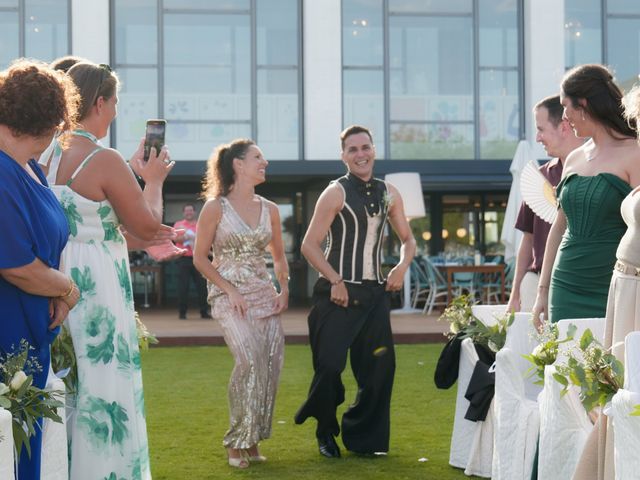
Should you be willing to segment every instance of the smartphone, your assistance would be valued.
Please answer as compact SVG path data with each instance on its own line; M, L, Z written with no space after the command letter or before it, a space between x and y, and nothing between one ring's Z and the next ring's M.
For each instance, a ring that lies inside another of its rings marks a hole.
M150 150L153 146L156 150L156 154L159 154L162 147L164 146L165 142L166 120L162 119L152 119L147 121L144 148L144 161L148 161L150 153Z

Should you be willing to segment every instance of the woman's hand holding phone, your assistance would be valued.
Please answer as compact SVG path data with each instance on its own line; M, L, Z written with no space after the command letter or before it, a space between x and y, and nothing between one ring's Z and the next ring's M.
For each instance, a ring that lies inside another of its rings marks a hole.
M163 146L159 153L152 147L149 154L149 159L146 163L142 158L137 156L140 146L132 158L131 165L133 171L147 183L163 183L164 181L175 164L175 162L171 161L169 152L166 146ZM144 145L144 138L141 144Z

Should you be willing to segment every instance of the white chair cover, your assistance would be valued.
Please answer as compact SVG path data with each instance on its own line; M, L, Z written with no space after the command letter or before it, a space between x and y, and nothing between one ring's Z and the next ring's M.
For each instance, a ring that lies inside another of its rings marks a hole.
M45 419L43 423L41 475L41 480L68 480L68 453L65 406L59 408L57 413L62 419L64 423L56 423L49 419ZM46 387L47 389L62 392L61 400L64 403L65 386L63 381L57 377L50 371Z
M640 425L640 417L630 415L636 405L640 405L640 332L632 332L625 338L625 388L620 390L614 395L608 414L611 418L614 430L614 444L615 480L636 479L640 478Z
M10 412L0 407L0 479L7 480L14 480L14 444L12 430L12 416Z
M593 427L584 408L579 400L578 389L572 386L564 396L559 396L563 386L552 377L556 370L555 365L550 365L545 368L545 378L544 387L538 398L540 417L540 429L538 475L540 479L551 480L563 480L572 478L587 438ZM570 324L577 326L574 342L569 342L560 345L560 351L556 364L566 362L566 357L561 354L571 348L580 338L587 328L591 329L595 339L602 342L604 333L604 318L595 318L591 319L571 319L563 320L558 323L559 339L565 339Z
M491 465L492 451L486 452L486 438L493 426L491 408L485 422L472 422L464 418L470 402L464 396L468 387L471 376L478 358L473 342L469 339L464 339L461 345L461 350L457 386L456 404L451 442L449 463L453 466L464 469L467 475L475 475L488 478L491 476Z
M494 401L495 424L494 447L492 470L492 479L499 480L530 480L536 449L539 425L539 416L537 402L527 398L524 390L523 372L518 366L519 354L506 347L496 354L496 387Z
M525 379L525 374L531 364L521 356L530 353L535 346L533 334L534 329L530 313L516 313L514 322L507 332L505 346L496 356L495 368L496 382L494 402L494 448L492 468L492 478L507 480L530 480L537 443L539 424L537 396L542 387L532 384L536 379Z
M503 305L474 305L471 307L473 315L475 316L486 325L492 325L496 323L496 317L500 317L505 314L507 309L507 305L505 304Z

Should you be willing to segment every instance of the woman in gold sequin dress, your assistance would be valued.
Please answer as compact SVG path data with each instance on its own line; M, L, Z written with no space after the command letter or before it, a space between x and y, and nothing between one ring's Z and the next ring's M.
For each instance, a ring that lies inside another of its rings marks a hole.
M252 140L238 139L229 144L218 147L209 161L204 186L204 195L207 199L198 220L194 257L194 265L208 281L208 299L212 307L212 316L220 322L226 343L231 351L235 361L228 388L230 426L223 439L223 444L227 451L229 466L246 469L252 462L262 462L267 459L259 454L258 443L270 436L274 404L280 371L283 363L284 339L279 314L288 307L288 267L284 251L279 213L275 204L255 194L255 186L265 181L265 170L268 163ZM270 251L280 289L279 294L274 287L265 263L265 251ZM213 262L209 261L208 254L213 249Z

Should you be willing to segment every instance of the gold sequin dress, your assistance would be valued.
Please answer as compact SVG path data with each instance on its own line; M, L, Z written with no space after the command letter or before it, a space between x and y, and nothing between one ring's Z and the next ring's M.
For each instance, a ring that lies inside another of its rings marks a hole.
M248 312L245 318L232 310L226 294L212 283L208 283L208 299L212 309L212 316L219 321L224 333L225 342L231 351L235 361L228 388L230 426L223 439L223 446L245 450L270 436L274 403L284 355L284 337L279 315L274 313L277 294L266 266L265 254L272 235L269 209L264 199L260 196L261 206L260 218L256 228L249 227L225 197L220 197L223 212L213 242L213 264L221 275L238 289L248 303Z

